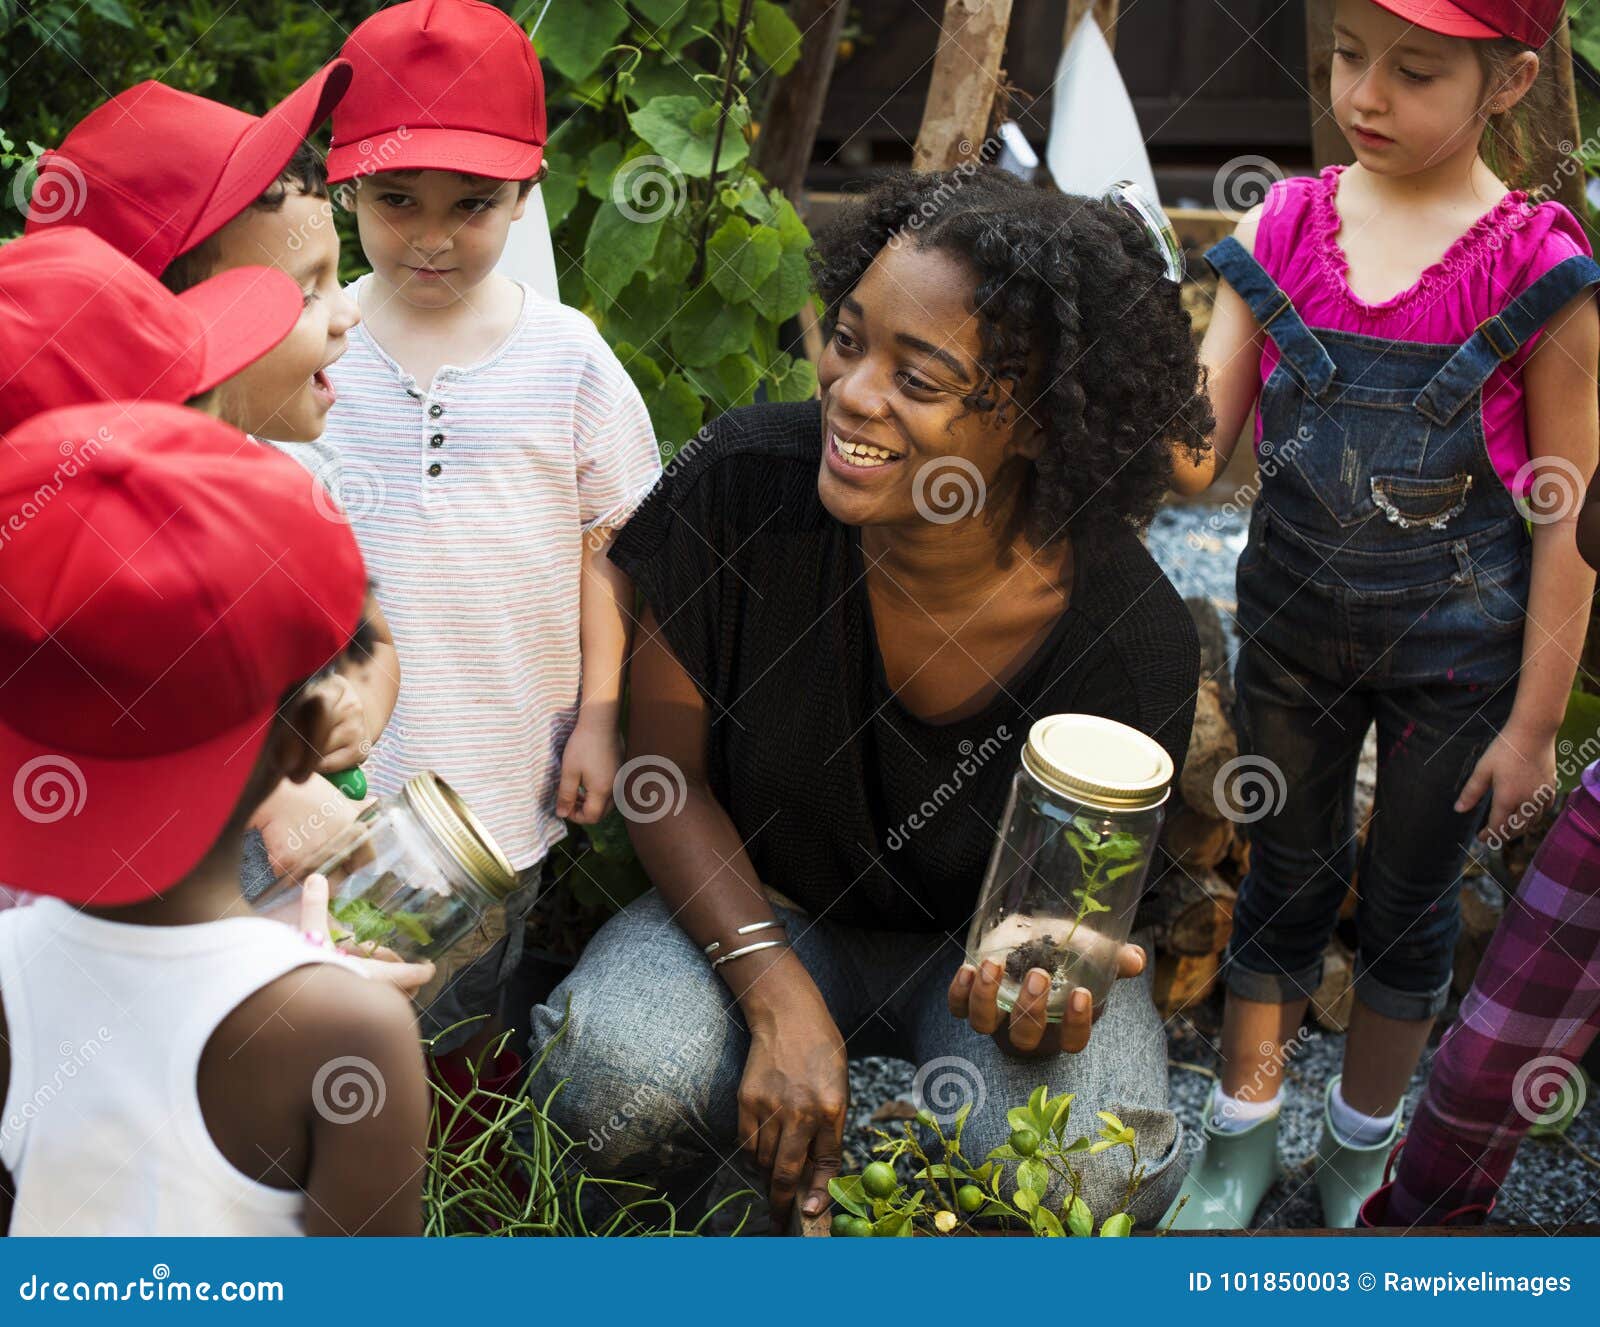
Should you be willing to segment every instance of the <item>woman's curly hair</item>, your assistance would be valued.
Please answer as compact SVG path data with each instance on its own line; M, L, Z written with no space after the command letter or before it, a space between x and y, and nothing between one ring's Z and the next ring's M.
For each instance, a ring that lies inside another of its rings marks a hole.
M966 401L969 408L988 412L1000 405L1000 385L1009 384L1021 406L1042 423L1045 439L1023 494L1024 529L1040 545L1113 522L1146 527L1172 480L1172 446L1184 444L1198 461L1214 426L1187 314L1146 229L1120 207L1031 185L998 168L981 164L939 173L895 172L849 206L818 234L811 259L831 334L838 307L886 244L906 242L955 254L974 269L985 381Z

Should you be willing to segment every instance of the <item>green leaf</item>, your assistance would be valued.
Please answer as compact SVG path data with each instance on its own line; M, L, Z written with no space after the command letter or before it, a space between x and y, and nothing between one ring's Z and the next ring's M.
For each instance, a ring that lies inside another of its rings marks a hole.
M828 1190L833 1199L853 1215L864 1218L870 1218L870 1209L863 1197L859 1174L829 1179Z
M546 160L550 165L550 172L539 187L544 204L550 229L553 233L570 214L578 199L579 189L575 162L568 158L547 154Z
M1012 1130L1033 1128L1035 1124L1035 1118L1030 1108L1026 1106L1014 1106L1007 1111L1007 1122Z
M1068 1206L1066 1212L1068 1226L1073 1236L1086 1237L1093 1235L1093 1214L1087 1203L1079 1196L1074 1195Z
M1127 1127L1116 1115L1109 1111L1101 1110L1096 1112L1096 1116L1103 1121L1113 1129L1119 1132L1125 1131Z
M613 301L651 257L665 220L663 216L643 221L632 220L622 212L614 202L608 200L600 205L587 237L584 260L586 276L590 285L606 304Z
M119 0L87 0L87 7L98 16L118 26L128 29L133 29L135 25L133 20Z
M715 96L707 87L696 81L693 68L683 63L647 63L634 72L623 84L622 91L627 102L637 107L661 97L691 97L701 104Z
M671 160L688 175L703 179L710 175L719 108L696 96L657 96L629 114L629 123L655 152ZM743 162L749 153L742 131L749 118L746 111L736 106L731 108L718 159L719 170L727 171Z
M586 187L591 196L603 202L610 196L613 176L621 161L623 149L621 144L615 141L600 143L589 155L586 168Z
M815 396L818 383L815 366L808 360L802 357L794 357L782 377L775 378L769 397L780 402L795 402L809 400ZM964 1123L965 1115L959 1114L957 1120L957 1127ZM969 1108L964 1106L963 1113Z
M913 1178L929 1180L939 1180L956 1179L967 1180L973 1178L965 1169L945 1163L935 1163L923 1168L916 1173Z
M695 434L703 421L704 409L702 397L681 373L672 372L658 390L644 396L658 442L671 453Z
M1039 1201L1038 1195L1031 1189L1024 1187L1016 1191L1013 1198L1013 1203L1016 1208L1024 1213L1028 1213L1037 1209Z
M1074 1093L1063 1093L1050 1104L1047 1110L1050 1120L1049 1131L1058 1138L1062 1135L1069 1119L1071 1107L1075 1098Z
M630 23L630 17L622 0L562 0L551 20L540 26L537 42L539 56L575 84L595 72L607 52Z
M778 233L786 253L797 253L802 255L811 247L812 237L809 230L790 201L780 191L773 189L770 196L774 206Z
M1064 1237L1066 1233L1059 1219L1048 1208L1040 1206L1034 1214L1036 1231L1048 1237Z
M1126 1212L1119 1212L1107 1217L1100 1230L1100 1237L1126 1237L1131 1235L1133 1230L1133 1223L1131 1218Z
M747 347L750 342L755 320L754 310L747 305L728 306L712 286L705 285L694 291L671 323L669 338L673 351L684 364L694 367L708 366Z
M751 28L747 38L750 47L762 61L780 76L788 72L800 57L802 46L802 33L784 10L769 0L756 0L752 13Z
M726 410L753 402L757 386L762 376L760 367L747 354L737 354L720 361L713 370L719 389L715 395L719 401L726 401Z
M1048 1166L1042 1159L1030 1158L1018 1164L1016 1178L1020 1185L1038 1194L1043 1194L1048 1188L1050 1173Z
M604 330L611 343L625 340L644 349L658 359L665 358L668 334L679 309L680 291L641 275L630 281L604 316Z
M662 235L651 264L651 271L662 282L671 287L681 286L693 268L695 252L692 240L679 225L669 224Z
M766 230L755 230L741 217L729 216L707 242L708 275L713 285L729 301L735 303L749 302L769 276L777 269L781 255L781 244L776 234Z
M655 360L630 342L621 341L612 346L613 352L633 380L641 395L645 395L661 386L665 380L665 374Z
M1046 1132L1047 1126L1043 1116L1043 1109L1047 1096L1048 1090L1046 1084L1040 1084L1034 1089L1029 1098L1028 1107L1032 1116L1033 1126L1037 1132L1042 1133Z
M651 24L659 28L666 28L677 22L685 8L684 0L632 0L632 7Z
M802 255L781 252L776 266L751 295L750 300L762 317L774 322L781 322L796 315L811 296L811 271L807 261ZM757 233L781 247L781 243L769 229Z

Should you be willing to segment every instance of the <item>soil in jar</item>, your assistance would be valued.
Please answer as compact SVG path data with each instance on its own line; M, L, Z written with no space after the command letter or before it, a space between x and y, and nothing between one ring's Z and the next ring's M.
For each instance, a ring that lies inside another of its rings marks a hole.
M1019 999L1022 981L1035 966L1050 973L1051 983L1047 999L1047 1014L1051 1021L1061 1018L1073 989L1087 987L1096 1006L1102 1005L1115 979L1117 943L1070 918L1013 913L981 937L975 961L980 965L991 958L1003 967L997 1003L1008 1012Z

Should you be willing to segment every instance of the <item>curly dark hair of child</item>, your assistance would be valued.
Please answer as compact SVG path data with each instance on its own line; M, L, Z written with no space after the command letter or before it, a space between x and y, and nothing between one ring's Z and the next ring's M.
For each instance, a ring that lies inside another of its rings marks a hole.
M1045 441L1023 491L1024 530L1037 545L1118 521L1142 530L1153 517L1172 478L1172 447L1185 445L1197 461L1208 450L1213 421L1187 313L1143 224L1115 205L1033 186L994 166L966 165L941 173L894 172L846 208L818 234L812 256L817 284L827 307L826 330L831 337L838 307L885 245L908 243L957 255L973 269L985 382L965 401L969 409L989 411L1000 406L1002 385L1044 429Z

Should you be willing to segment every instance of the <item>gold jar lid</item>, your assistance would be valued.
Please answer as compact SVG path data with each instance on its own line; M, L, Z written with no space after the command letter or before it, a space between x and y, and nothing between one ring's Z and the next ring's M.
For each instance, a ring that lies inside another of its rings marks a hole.
M1032 724L1021 761L1035 778L1058 793L1110 810L1150 809L1166 801L1174 770L1172 760L1160 743L1134 728L1104 717L1082 714L1064 714L1045 717Z
M461 866L473 881L495 898L503 899L513 892L517 877L515 870L484 827L455 791L432 771L425 771L405 782L403 790L406 800L418 818Z

